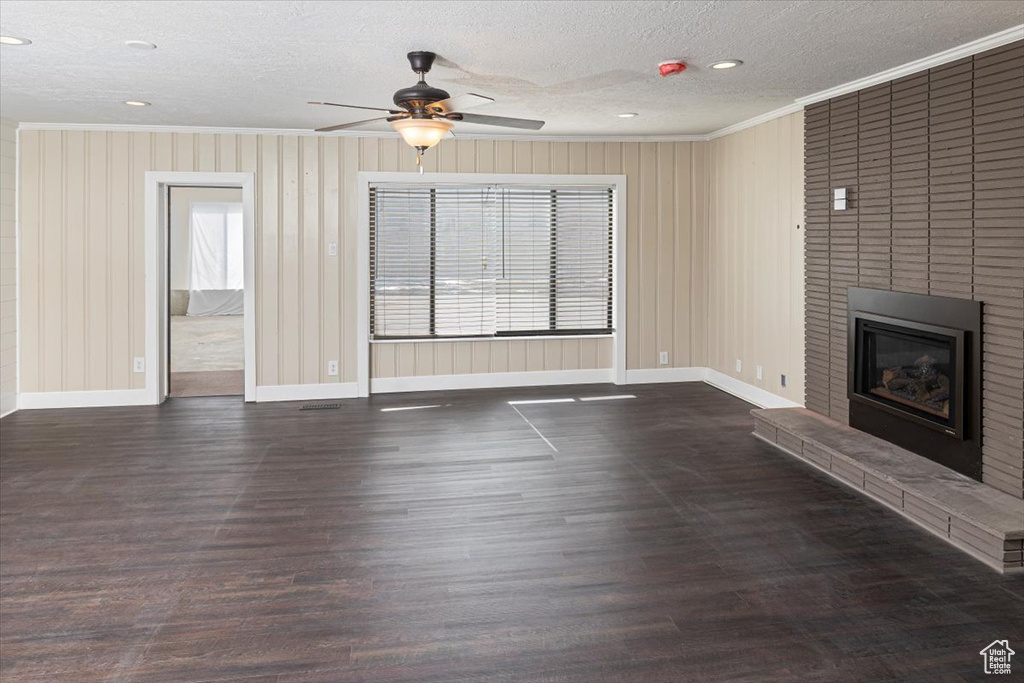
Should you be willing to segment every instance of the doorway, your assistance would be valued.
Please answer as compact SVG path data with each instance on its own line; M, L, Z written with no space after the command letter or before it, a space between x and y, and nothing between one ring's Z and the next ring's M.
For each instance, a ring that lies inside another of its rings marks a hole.
M173 398L205 396L241 396L244 392L244 260L242 210L242 189L236 187L184 186L168 185L168 220L169 326L169 396Z
M255 179L253 173L205 172L154 172L146 172L146 389L149 404L159 404L168 397L239 395L247 401L255 401L256 384L255 255Z

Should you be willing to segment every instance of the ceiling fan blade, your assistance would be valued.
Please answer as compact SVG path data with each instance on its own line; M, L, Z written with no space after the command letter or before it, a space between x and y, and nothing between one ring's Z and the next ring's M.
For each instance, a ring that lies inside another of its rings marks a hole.
M315 132L328 132L360 126L360 125L373 122L386 120L391 117L379 117L370 119L335 125L333 126L323 127L315 129Z
M545 121L505 117L473 114L463 114L459 112L462 121L468 123L497 126L516 128L534 130L539 130L545 125Z
M472 93L462 94L428 105L429 109L446 113L458 111L490 103L496 101L492 98Z
M352 105L342 104L330 102L319 102L311 101L307 104L318 105L322 105L340 107L356 109L387 112L392 114L401 113L401 110L398 110L381 108Z

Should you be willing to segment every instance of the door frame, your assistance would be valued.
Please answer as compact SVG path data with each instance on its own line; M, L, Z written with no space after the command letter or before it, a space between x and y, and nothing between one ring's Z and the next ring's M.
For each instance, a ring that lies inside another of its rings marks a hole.
M150 171L145 173L145 277L146 287L145 370L147 403L155 405L163 402L169 394L168 375L169 364L168 333L169 316L168 303L168 186L201 187L207 186L236 187L242 190L244 271L243 314L244 368L244 401L253 402L256 398L255 190L255 174L224 172L176 172Z

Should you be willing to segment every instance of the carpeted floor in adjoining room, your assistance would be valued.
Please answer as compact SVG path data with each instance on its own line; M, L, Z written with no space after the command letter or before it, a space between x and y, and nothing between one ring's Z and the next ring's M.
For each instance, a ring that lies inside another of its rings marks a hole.
M175 397L218 396L240 395L244 393L243 315L227 316L171 316L170 396Z

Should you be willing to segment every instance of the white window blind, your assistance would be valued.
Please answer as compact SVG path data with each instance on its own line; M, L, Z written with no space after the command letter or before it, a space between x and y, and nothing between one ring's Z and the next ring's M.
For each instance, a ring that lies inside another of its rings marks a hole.
M387 185L370 187L371 279L371 334L375 339L404 338L483 337L510 335L601 334L612 331L612 189L607 187L567 188L476 186L409 186Z

